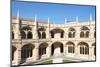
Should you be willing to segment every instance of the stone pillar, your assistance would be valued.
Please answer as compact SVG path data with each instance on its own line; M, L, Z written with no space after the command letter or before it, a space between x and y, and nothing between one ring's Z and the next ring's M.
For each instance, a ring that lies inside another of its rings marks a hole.
M19 24L19 19L17 19L16 22L14 33L14 39L20 39L20 35Z
M15 52L14 57L14 59L15 63L13 64L18 65L21 63L21 49L22 48L18 47ZM17 44L20 45L22 44Z
M94 47L96 47L92 45L93 43L94 42L90 42L89 45L89 60L91 60L95 59L94 52Z
M77 41L73 43L75 43L75 57L78 58L79 58L80 52L80 48L78 44L80 42Z
M46 49L46 54L48 58L51 56L51 46L49 44L48 47Z
M38 26L37 17L35 15L34 25L35 25L32 29L33 35L33 39L38 39L38 34L37 29L38 31Z
M35 61L38 60L39 56L39 49L38 45L37 47L38 43L34 44L36 45L34 49L33 50L33 55L32 56Z
M80 53L80 49L76 44L75 46L75 57L78 57Z
M46 37L47 39L51 38L50 33L50 26L49 17L48 20L48 25L46 26L48 26L46 30Z
M17 13L17 18L15 24L16 24L15 27L15 32L14 30L15 34L15 39L20 39L20 32L19 28L20 30L20 25L18 24L20 24L19 11Z
M74 28L76 29L75 38L78 38L76 39L80 38L80 34L81 30L80 32L80 27L76 27L78 28Z
M89 48L89 59L91 60L93 56L93 51L94 53L93 48L91 45Z
M15 29L14 35L14 39L21 39L20 32L16 30Z
M68 32L65 28L64 37L64 38L68 38Z
M94 34L95 30L91 27L90 28L89 38L94 38Z
M50 32L47 28L46 33L46 38L49 39L51 38L50 33Z
M63 47L64 49L64 56L68 55L67 54L67 45L65 43Z

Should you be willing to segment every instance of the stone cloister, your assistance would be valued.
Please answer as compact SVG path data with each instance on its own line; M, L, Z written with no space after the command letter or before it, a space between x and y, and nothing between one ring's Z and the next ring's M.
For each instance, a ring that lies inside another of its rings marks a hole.
M12 29L11 33L12 37L12 64L17 65L23 64L24 63L37 61L43 59L61 57L64 59L64 57L67 58L72 58L71 60L75 59L80 61L87 60L85 61L90 61L95 60L96 52L96 44L95 40L96 36L95 27L95 21L81 22L73 22L69 23L65 22L65 24L50 24L49 18L47 23L45 23L38 21L36 17L35 18L33 21L28 20L24 20L18 17L16 18L12 18Z

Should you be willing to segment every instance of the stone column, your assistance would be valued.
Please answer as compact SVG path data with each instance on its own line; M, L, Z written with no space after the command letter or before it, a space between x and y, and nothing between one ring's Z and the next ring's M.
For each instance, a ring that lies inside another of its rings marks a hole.
M95 30L91 27L90 28L89 38L94 38L94 34Z
M15 30L14 35L14 39L20 39L21 37L20 36L20 32Z
M48 58L51 56L51 46L49 44L48 47L46 49L46 54Z
M38 31L37 33L38 27L37 16L35 16L34 23L34 27L32 29L33 35L33 39L38 39Z
M33 39L38 39L38 33L36 29L35 29L33 30L32 31L33 35Z
M33 55L32 56L35 61L38 60L39 56L39 49L38 45L37 47L38 43L34 44L36 45L34 49L33 50Z
M75 57L78 58L80 54L80 49L78 43L78 41L76 41L75 44Z
M68 33L67 29L65 29L64 36L64 38L68 38Z
M19 28L20 30L20 25L18 24L20 24L19 11L17 13L17 18L15 24L15 30L14 31L15 35L14 39L20 39L20 32Z
M95 59L94 52L94 47L93 44L92 46L93 42L90 42L89 45L89 60L91 60Z
M15 65L19 65L21 62L21 47L18 47L15 52L14 57ZM18 45L20 45L19 43Z
M75 28L76 30L75 34L75 38L78 38L76 39L80 38L80 34L81 30L80 32L80 27Z
M65 43L63 47L64 47L64 56L68 55L67 54L67 45Z
M19 24L19 20L17 18L16 23L14 33L14 39L20 39L20 35Z
M89 48L89 60L91 60L93 56L93 51L94 53L93 48L91 45Z
M49 39L51 38L50 33L50 32L47 28L46 33L46 38Z
M48 25L46 26L48 26L46 30L46 37L47 39L51 38L50 33L50 22L48 17Z
M76 44L75 46L75 57L78 57L80 53L80 49Z

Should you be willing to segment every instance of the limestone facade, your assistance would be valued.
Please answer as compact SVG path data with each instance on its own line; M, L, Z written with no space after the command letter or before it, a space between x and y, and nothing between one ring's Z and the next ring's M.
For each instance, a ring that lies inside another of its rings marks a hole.
M43 59L52 58L63 57L63 59L66 58L68 58L72 60L81 61L95 61L96 51L96 42L95 40L96 36L95 25L95 21L79 22L78 21L70 22L69 23L65 21L65 24L51 24L49 19L49 17L47 22L40 21L39 22L35 16L35 19L33 20L27 20L23 19L16 17L18 18L12 18L12 25L11 29L12 41L11 50L12 48L12 65L19 65L25 63L31 62L35 62L40 60Z

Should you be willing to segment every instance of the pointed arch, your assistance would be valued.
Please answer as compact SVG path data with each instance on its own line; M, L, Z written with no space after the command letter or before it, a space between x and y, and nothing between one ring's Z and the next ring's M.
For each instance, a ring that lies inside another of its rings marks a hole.
M68 53L74 53L75 51L75 44L72 42L70 41L66 43L68 51Z
M75 36L75 29L72 27L70 27L68 31L69 31L68 36L70 38L74 38Z
M85 42L82 42L78 43L78 45L80 50L80 54L88 55L89 53L89 45Z
M88 38L89 36L89 28L85 26L83 26L81 27L80 38Z
M83 26L82 25L81 30L89 30L89 28L85 26Z
M70 27L68 31L74 31L76 30L72 27Z
M46 50L48 46L48 44L47 43L43 43L39 45L39 58L43 57L41 56L47 53Z
M57 54L61 53L59 54L63 53L63 48L64 50L63 45L61 42L54 42L51 47L51 55L54 55L56 51L59 53ZM60 50L55 50L59 48Z
M22 26L21 30L27 30L25 31L32 30L32 28L28 25L23 27Z
M56 28L50 31L51 33L51 37L54 38L55 38L55 35L58 34L60 35L56 37L58 37L63 38L64 36L64 30L63 30L59 28Z
M28 57L32 57L33 53L33 50L35 46L32 44L28 44L24 45L21 49L21 58L22 60L26 60Z

